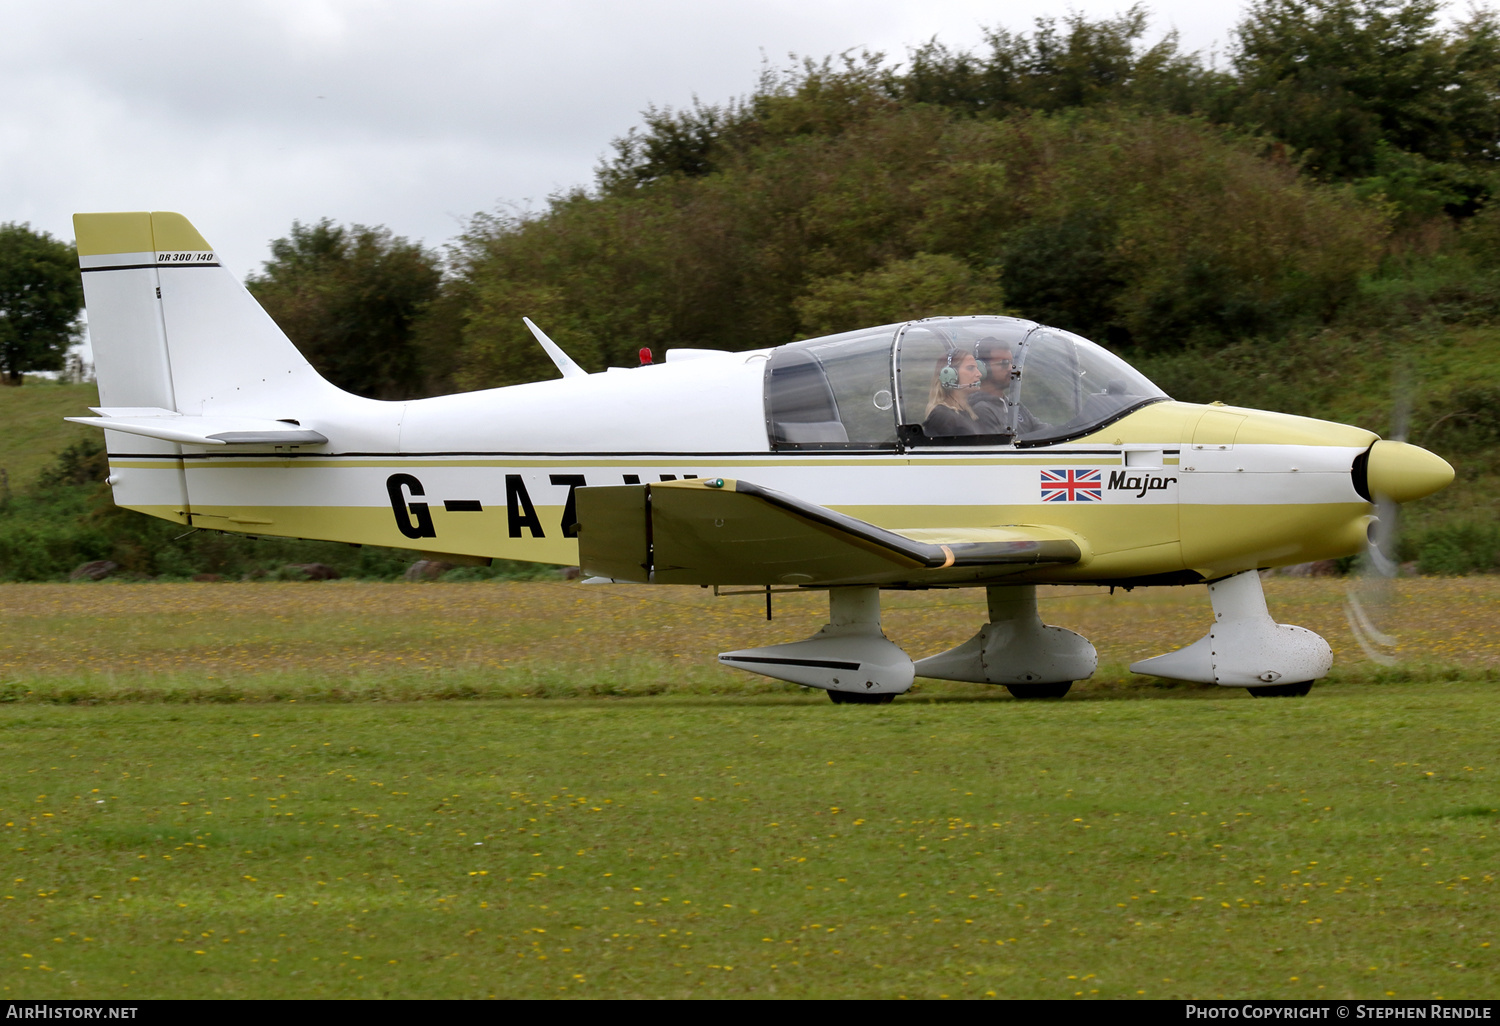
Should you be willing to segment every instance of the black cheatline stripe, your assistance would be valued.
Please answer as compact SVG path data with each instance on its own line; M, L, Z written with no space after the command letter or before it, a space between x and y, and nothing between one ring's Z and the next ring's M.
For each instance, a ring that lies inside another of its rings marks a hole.
M818 454L800 453L788 456L769 451L702 452L665 452L580 451L568 452L507 451L460 451L378 452L355 451L351 452L285 454L276 458L355 459L496 459L508 458L563 461L555 466L579 463L592 459L659 459L704 460L781 457L787 466L818 458ZM271 453L209 453L166 456L160 453L124 454L110 454L118 458L142 458L151 457L179 459L267 458ZM1080 456L1097 455L1120 456L1120 449L1110 450L1061 450L1044 452L1030 451L1018 454L1030 461L1039 456ZM1031 462L1012 465L1021 469L1036 466ZM870 455L889 456L895 454L882 451ZM897 466L906 466L910 461L902 460ZM1011 465L997 460L998 467ZM1011 454L993 453L997 458Z
M217 262L164 264L151 263L119 265L80 267L80 272L85 273L99 271L174 267L212 267L216 268L222 266Z
M431 451L402 453L353 451L349 452L288 454L286 458L306 457L356 459L507 459L512 458L542 461L555 459L563 462L550 465L558 468L592 459L655 459L712 460L739 458L770 458L777 454L764 451L683 453L685 452L543 452L471 451L443 452ZM150 456L177 459L217 458L227 456L242 458L270 457L265 453L222 453L216 452L165 457L162 453L146 454L111 454L119 456Z
M449 512L481 512L483 509L480 500L444 500L444 509Z
M852 662L828 660L788 659L779 658L720 655L721 661L729 661L763 664L854 670L860 669L861 664L857 662Z

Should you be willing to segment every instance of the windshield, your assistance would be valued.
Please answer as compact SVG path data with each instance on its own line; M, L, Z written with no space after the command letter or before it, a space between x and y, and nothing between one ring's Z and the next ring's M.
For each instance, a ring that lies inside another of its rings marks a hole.
M1123 360L1084 338L1059 329L1041 327L1029 334L1022 348L1015 400L1017 440L1020 445L1062 441L1088 433L1145 403L1168 398L1165 393Z
M1084 338L1022 319L999 317L933 318L906 324L898 337L899 429L903 442L910 446L1039 445L1080 436L1147 402L1166 398L1164 393L1124 361Z

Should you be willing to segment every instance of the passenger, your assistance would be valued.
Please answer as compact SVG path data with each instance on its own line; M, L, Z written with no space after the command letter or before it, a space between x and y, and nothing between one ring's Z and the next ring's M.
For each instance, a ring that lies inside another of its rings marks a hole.
M1009 435L1023 433L1035 425L1032 420L1010 397L1013 381L1013 351L1010 344L991 336L978 341L975 346L977 361L982 374L978 392L968 400L978 419L978 433L986 435Z
M979 435L980 429L975 411L970 407L968 393L979 386L981 374L974 356L971 352L952 350L936 363L923 426L924 435L929 439L948 437Z

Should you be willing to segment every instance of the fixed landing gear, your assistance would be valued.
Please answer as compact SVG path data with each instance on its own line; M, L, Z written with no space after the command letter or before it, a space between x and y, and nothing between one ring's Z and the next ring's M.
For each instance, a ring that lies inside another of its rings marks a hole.
M881 629L879 588L872 586L835 587L829 590L830 620L814 637L799 642L721 653L718 660L724 665L828 691L833 702L841 704L883 704L910 688L914 677L913 663L906 653L885 637Z
M1269 616L1258 572L1251 570L1212 582L1208 587L1215 620L1206 636L1182 649L1131 664L1132 672L1185 681L1247 688L1259 696L1297 697L1307 694L1312 681L1327 675L1332 665L1332 652L1325 639L1305 628L1277 623Z
M1004 685L1014 698L1026 700L1033 699L1059 699L1065 696L1069 691L1073 682L1068 680L1063 682L1024 684L1010 684Z
M1090 677L1097 667L1096 651L1088 641L1070 630L1043 624L1038 613L1035 585L988 586L987 591L989 620L972 639L950 650L921 660L915 664L916 674L931 678L1003 685L1018 699L1060 698L1066 694L1074 681Z
M895 697L894 693L859 693L834 690L828 690L827 695L834 704L848 704L881 705L891 703Z
M1246 688L1255 697L1302 697L1308 695L1313 684L1311 681Z
M1067 694L1073 682L1093 675L1097 661L1094 647L1074 632L1042 623L1037 611L1035 585L991 586L987 590L989 621L973 638L958 647L913 664L908 655L881 633L879 589L871 585L830 588L830 620L816 635L803 641L719 654L720 664L827 691L834 704L883 705L910 688L916 673L933 678L1004 685L1016 699L1060 699Z

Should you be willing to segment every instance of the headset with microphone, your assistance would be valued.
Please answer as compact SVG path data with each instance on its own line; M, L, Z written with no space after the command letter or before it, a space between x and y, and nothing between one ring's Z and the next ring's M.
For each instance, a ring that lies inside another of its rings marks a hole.
M954 358L959 355L960 351L957 347L949 347L945 366L939 370L938 381L942 388L952 390L978 388L980 383L989 373L987 363L976 356L976 362L979 372L979 379L967 385L960 384L958 371L953 365Z

